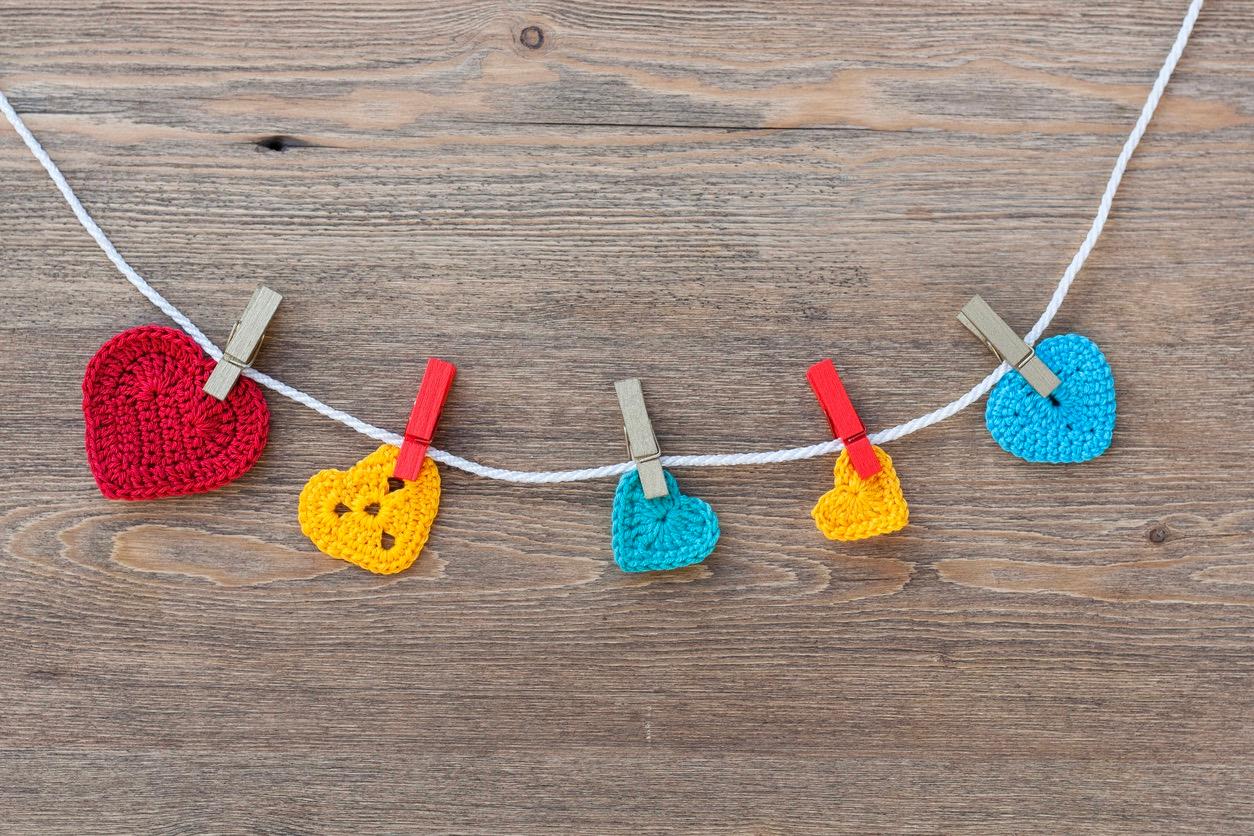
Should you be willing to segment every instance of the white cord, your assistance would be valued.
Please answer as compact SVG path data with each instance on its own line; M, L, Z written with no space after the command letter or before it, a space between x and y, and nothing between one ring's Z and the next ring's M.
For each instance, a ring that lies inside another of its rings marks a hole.
M1046 308L1025 339L1030 346L1037 341L1055 316L1080 270L1099 239L1127 164L1146 130L1193 29L1204 0L1191 0L1186 16L1142 108L1136 124L1126 140L1112 170L1088 233L1061 278ZM52 180L82 226L121 273L134 287L196 341L212 359L219 360L223 352L188 318L169 302L127 263L81 203L65 178L0 90L0 110ZM523 471L492 467L431 447L428 454L438 462L476 475L502 481L533 484L589 480L619 475L635 468L633 461L568 471ZM660 463L672 467L732 466L789 462L838 452L843 446L839 439L806 446L773 451L747 453L663 456ZM260 384L327 417L380 442L401 445L402 436L367 423L251 367L242 372ZM1010 368L1004 362L963 396L937 410L869 436L872 442L883 445L949 418L987 394Z

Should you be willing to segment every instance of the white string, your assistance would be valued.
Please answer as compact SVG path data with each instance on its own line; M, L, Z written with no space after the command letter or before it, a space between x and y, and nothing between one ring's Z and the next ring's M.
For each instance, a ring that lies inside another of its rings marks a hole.
M1032 346L1055 317L1079 271L1099 239L1127 164L1144 134L1185 47L1204 2L1193 0L1139 115L1116 160L1087 235L1062 276L1047 306L1024 340ZM187 317L169 302L127 263L81 203L65 178L0 90L0 110L56 186L80 223L118 270L140 293L185 331L213 360L219 360L223 352ZM619 475L636 467L633 462L562 471L525 471L492 467L431 447L428 454L438 462L476 475L502 481L533 484L589 480ZM838 439L812 445L765 452L662 456L661 464L671 467L735 466L788 462L836 453L844 446ZM245 367L243 373L265 387L377 441L400 446L403 440L398 434L376 427L258 370ZM881 445L898 439L955 415L988 393L1010 368L1004 362L963 396L937 410L868 436L872 442Z

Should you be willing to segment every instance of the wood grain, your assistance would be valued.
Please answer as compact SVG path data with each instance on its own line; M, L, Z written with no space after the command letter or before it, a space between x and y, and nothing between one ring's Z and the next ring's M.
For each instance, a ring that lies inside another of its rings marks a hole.
M0 825L6 832L584 832L1233 833L1254 831L1254 483L1254 198L1254 6L1212 0L1125 182L1111 224L1054 325L1096 339L1115 367L1121 410L1111 453L1083 467L1032 466L999 453L974 409L891 447L913 514L902 534L847 546L821 540L806 512L830 481L830 459L774 467L678 471L680 483L720 511L724 540L707 564L661 577L622 576L608 556L610 482L522 489L445 470L442 509L422 563L399 577L379 578L319 555L298 531L294 504L303 481L322 467L346 467L373 448L367 440L275 397L271 446L249 476L214 494L138 505L103 501L85 468L78 387L85 361L113 332L160 318L103 259L15 136L0 130L0 281L7 308L0 334ZM438 353L460 367L437 445L490 463L518 467L583 467L624 457L613 380L639 375L663 449L672 453L753 450L820 441L828 431L803 377L810 361L833 355L871 428L897 423L949 401L990 369L990 356L952 317L977 292L1020 330L1032 323L1085 231L1112 162L1177 27L1185 3L927 2L492 0L209 4L0 0L0 83L125 256L218 341L259 281L285 294L258 366L371 422L402 427L427 356Z

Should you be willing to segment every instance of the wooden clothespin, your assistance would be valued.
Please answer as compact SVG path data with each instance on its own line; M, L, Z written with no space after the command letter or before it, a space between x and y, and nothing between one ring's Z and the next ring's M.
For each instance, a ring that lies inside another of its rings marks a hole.
M264 286L258 286L254 291L240 318L233 327L227 342L223 356L217 363L202 390L219 401L225 400L237 381L244 368L252 365L264 339L265 332L282 298L280 294Z
M650 499L667 496L669 492L660 461L660 449L647 412L640 381L634 378L616 382L615 387L623 417L629 455L636 464L644 497Z
M842 441L848 453L850 463L859 477L865 480L881 471L882 466L867 436L864 424L856 412L831 359L824 359L811 366L807 373L807 378L831 426L833 434Z
M446 361L433 357L428 360L420 386L405 430L404 437L393 472L393 477L408 481L417 479L425 456L432 441L436 426L456 374L456 367Z
M962 309L957 316L960 322L981 340L1002 360L1013 366L1040 396L1047 397L1061 384L1059 378L1011 328L980 296L976 294Z

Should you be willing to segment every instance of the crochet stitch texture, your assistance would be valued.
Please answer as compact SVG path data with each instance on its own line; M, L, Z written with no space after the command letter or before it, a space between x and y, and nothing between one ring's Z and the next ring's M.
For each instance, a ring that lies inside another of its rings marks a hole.
M390 478L400 449L386 443L346 471L327 469L316 474L308 480L299 497L298 516L302 531L320 551L332 557L350 562L376 574L393 574L404 570L414 563L425 545L438 510L441 487L439 472L432 458L424 458L416 480L406 481Z
M616 489L612 515L612 548L615 561L624 572L639 572L669 570L701 562L714 551L720 533L717 517L711 506L699 498L687 496L681 493L673 476L667 471L663 471L669 495L653 499L645 499L637 471L633 470L622 475Z
M107 340L88 363L82 383L86 455L101 494L110 499L141 500L211 491L238 478L257 462L268 440L269 410L259 387L251 379L241 378L224 401L219 401L201 391L215 364L186 334L173 328L151 325L129 329Z
M986 406L985 420L991 435L1004 450L1028 461L1050 463L1074 463L1086 461L1101 455L1110 446L1116 419L1116 398L1113 374L1107 360L1096 344L1080 334L1062 334L1042 341L1036 348L1037 354L1062 381L1050 397L1040 397L1016 371L1009 372L991 392Z
M834 487L820 498L812 511L812 516L819 530L830 540L852 541L898 531L908 523L908 507L890 457L881 447L873 446L874 453L882 466L880 472L865 480L858 476L849 461L847 450L842 450L834 466Z

